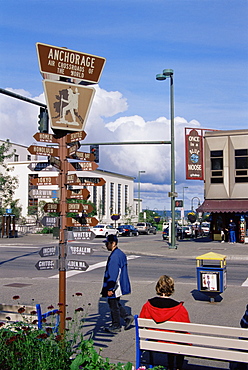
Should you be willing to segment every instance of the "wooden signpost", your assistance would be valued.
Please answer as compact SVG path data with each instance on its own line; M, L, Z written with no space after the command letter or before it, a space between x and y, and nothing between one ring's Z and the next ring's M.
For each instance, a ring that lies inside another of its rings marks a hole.
M80 199L87 200L91 195L86 188L75 190L68 189L75 185L102 185L106 182L102 179L98 180L80 182L75 175L70 175L67 171L95 171L98 167L90 153L78 152L80 141L86 137L84 130L90 107L95 91L94 87L86 87L74 84L82 81L86 84L98 83L105 63L105 58L95 56L59 47L37 43L37 49L40 71L47 80L43 81L51 127L55 134L37 133L33 136L37 141L52 144L48 146L31 145L27 150L32 154L40 156L48 156L50 164L60 171L56 180L59 190L59 203L47 203L44 208L46 212L60 212L59 251L58 267L59 271L59 282L60 322L60 333L63 338L65 331L66 305L66 269L75 269L84 271L89 267L85 261L66 261L67 251L67 227L82 227L82 225L95 226L98 222L96 218L87 216L93 209L92 205L72 203L67 203L67 199ZM54 185L55 181L52 177L34 179L34 185ZM39 269L50 269L57 265L52 261L39 261L35 266ZM68 76L68 82L49 80L49 75L56 75L64 79ZM82 217L74 218L66 217L67 212L84 213ZM74 162L69 162L67 158L74 158ZM67 66L61 68L61 62ZM92 238L92 235L87 237Z

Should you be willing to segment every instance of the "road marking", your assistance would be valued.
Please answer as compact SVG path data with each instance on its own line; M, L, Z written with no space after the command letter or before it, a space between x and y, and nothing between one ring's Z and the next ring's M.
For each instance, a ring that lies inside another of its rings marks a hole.
M85 271L74 270L70 270L66 272L66 278L71 277L78 274L88 272L94 270L98 268L105 267L107 261L103 261L89 266L89 268ZM127 256L127 260L130 260L135 259L140 257L141 256L131 255L129 256ZM59 274L55 274L57 275L50 276L49 278L53 279L57 279L59 278Z
M26 243L25 245L21 244L13 244L11 245L0 245L0 248L15 248L16 250L16 247L22 247L24 250L24 248L26 249L30 249L41 248L39 247L38 247L32 244L28 244L30 245L29 247Z
M243 283L241 286L247 286L248 288L248 277Z

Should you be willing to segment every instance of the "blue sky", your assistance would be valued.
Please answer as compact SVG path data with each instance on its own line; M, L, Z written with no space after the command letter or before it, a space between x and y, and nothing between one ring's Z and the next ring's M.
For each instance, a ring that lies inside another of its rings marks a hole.
M8 88L44 102L42 81L38 66L35 44L37 42L63 47L105 57L106 63L99 85L98 94L99 99L93 104L89 119L88 142L96 141L157 140L169 140L169 81L160 82L155 79L156 74L167 68L174 69L175 99L175 117L181 117L176 120L177 164L176 174L178 193L182 191L183 186L188 186L188 209L191 197L198 195L203 201L203 181L185 181L184 156L182 151L184 127L196 127L216 129L246 129L248 121L248 2L244 0L91 0L50 1L42 0L9 0L1 3L0 20L1 44L0 79L2 88ZM141 188L144 205L150 208L160 208L161 202L169 205L169 200L164 195L169 189L169 148L160 149L152 148L142 150L131 148L102 148L100 167L136 177L139 170L146 170L146 174L142 175L143 183ZM28 145L37 129L37 108L27 108L25 103L9 102L11 98L0 96L1 139L9 138L13 141ZM16 120L25 136L21 136L11 125L15 116L13 112L18 112ZM159 123L159 117L164 117L163 124ZM104 103L104 107L97 104L99 100ZM158 164L150 163L152 157Z

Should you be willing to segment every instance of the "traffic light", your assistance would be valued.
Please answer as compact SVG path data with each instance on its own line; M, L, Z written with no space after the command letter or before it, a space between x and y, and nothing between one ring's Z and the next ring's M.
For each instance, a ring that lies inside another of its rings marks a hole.
M93 160L97 163L99 163L99 145L91 145L90 148L90 153L94 154L95 158L95 160Z
M46 109L42 107L40 107L40 114L38 116L39 120L38 121L38 130L42 133L48 133L48 126L49 120L48 113Z
M183 200L175 200L175 207L183 207Z

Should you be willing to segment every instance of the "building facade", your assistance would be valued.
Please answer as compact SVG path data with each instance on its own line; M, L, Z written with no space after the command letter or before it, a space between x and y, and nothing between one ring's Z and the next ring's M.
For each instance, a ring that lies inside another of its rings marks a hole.
M115 225L115 222L111 219L111 215L116 214L121 215L116 224L127 223L134 223L138 221L137 204L137 200L134 200L134 178L130 176L119 174L98 169L94 171L69 171L69 175L75 173L77 177L98 178L104 178L105 184L101 186L81 186L84 188L86 187L90 193L89 201L95 204L97 213L96 218L101 222ZM14 169L10 175L15 176L19 179L19 186L16 191L14 198L19 199L19 203L22 208L22 216L28 218L28 207L33 206L38 207L39 201L44 200L51 203L57 195L58 185L38 186L32 186L31 179L37 177L57 177L59 172L56 168L48 164L48 160L46 156L43 160L37 159L38 157L29 154L27 147L12 143L11 152L15 149L14 156L8 160L8 166ZM52 197L48 198L47 194L38 198L35 195L34 189L54 191Z
M212 235L214 240L221 240L220 233L222 229L227 230L231 219L236 223L236 239L240 242L248 242L248 130L233 130L231 131L206 131L204 137L204 162L205 184L204 183L205 200L203 204L198 208L198 212L211 212L212 222Z

